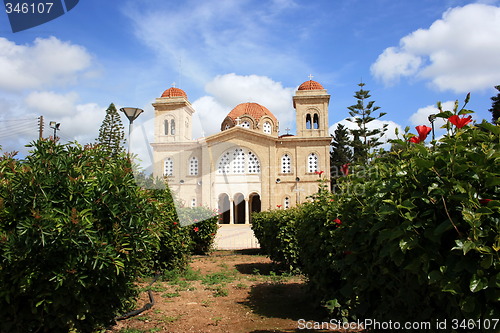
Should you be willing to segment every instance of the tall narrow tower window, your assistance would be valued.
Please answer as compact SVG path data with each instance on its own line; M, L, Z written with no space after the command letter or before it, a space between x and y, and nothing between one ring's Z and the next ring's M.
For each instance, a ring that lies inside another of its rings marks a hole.
M175 135L175 121L173 118L171 121L171 135Z
M319 118L318 114L315 113L313 117L313 128L315 129L319 129Z
M190 158L189 163L189 174L190 176L194 176L198 175L198 159L194 156Z
M311 116L312 115L308 114L306 116L306 129L311 129L312 127Z
M164 162L164 175L167 176L173 176L173 159L169 157L167 157Z
M313 173L317 171L318 171L318 156L314 153L310 153L312 154L309 154L307 162L307 172L309 173Z
M282 156L281 161L281 173L291 173L291 157L287 154L286 154Z
M169 122L168 120L164 120L164 134L167 135L168 135L169 131Z

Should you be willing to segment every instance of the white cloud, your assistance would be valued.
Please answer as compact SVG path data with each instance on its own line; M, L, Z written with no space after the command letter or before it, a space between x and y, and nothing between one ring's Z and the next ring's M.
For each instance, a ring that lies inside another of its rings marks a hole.
M35 112L44 114L46 116L53 117L62 116L73 110L75 103L79 97L77 93L73 92L68 93L63 95L55 93L51 91L44 91L42 92L33 92L28 95L25 100L26 104L31 110L35 110Z
M215 73L226 72L234 68L251 73L257 73L265 67L266 73L286 73L291 68L308 72L307 67L293 51L295 44L291 42L288 50L283 48L282 37L277 32L277 25L282 21L275 18L298 6L293 1L277 0L270 5L256 6L254 2L225 0L206 0L178 2L175 7L159 5L160 1L142 2L128 2L124 9L125 14L130 17L134 25L136 37L155 52L161 63L168 63L185 77L202 84L210 79ZM296 28L297 24L290 22L286 22L290 29ZM281 24L278 29L285 29Z
M416 112L411 115L409 119L412 125L416 126L422 125L431 126L428 118L430 115L439 113L437 106L433 105L429 105L424 107L420 108ZM452 101L442 102L442 110L448 110L452 111L454 106L455 102ZM444 125L446 122L444 118L436 118L434 124L436 129Z
M92 57L83 47L62 41L54 37L45 38L37 38L32 45L19 45L4 38L0 37L0 88L10 91L17 91L25 89L34 89L54 85L62 85L76 82L79 72L82 72L90 66Z
M373 129L382 128L384 124L387 124L387 130L384 135L381 139L381 141L386 143L381 146L382 148L387 149L390 147L390 144L387 144L388 140L394 139L398 138L397 137L394 130L398 129L400 136L403 132L401 126L393 121L385 121L377 119L368 123L367 129L371 130ZM329 131L330 134L334 134L335 131L338 125L341 124L349 129L358 129L358 124L348 121L346 118L330 126ZM350 134L350 138L353 139L353 138Z
M253 102L260 104L270 110L277 118L280 123L280 129L283 133L284 128L292 126L295 119L295 114L292 103L292 97L294 92L293 88L283 87L281 83L274 81L268 77L255 75L243 76L232 73L223 75L216 76L213 80L206 84L206 91L211 95L202 97L192 103L198 114L201 126L196 127L198 132L193 133L195 137L210 135L220 131L220 125L228 113L240 103Z
M460 93L489 88L497 84L500 77L500 29L500 7L483 4L472 4L450 9L443 14L442 19L436 21L427 29L419 29L401 39L399 47L388 47L371 67L371 71L374 76L388 84L396 82L402 77L409 77L413 76L430 81L432 85L443 91L448 90Z

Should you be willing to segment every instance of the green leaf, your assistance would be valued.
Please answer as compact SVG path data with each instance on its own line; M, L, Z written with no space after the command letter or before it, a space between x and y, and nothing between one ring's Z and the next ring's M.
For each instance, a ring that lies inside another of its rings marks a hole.
M481 290L486 289L488 286L488 281L486 277L479 277L475 274L474 274L470 281L469 287L472 293L473 292L477 292Z
M415 161L417 167L421 169L427 169L431 168L434 164L435 163L431 160L425 160L420 158L416 158Z

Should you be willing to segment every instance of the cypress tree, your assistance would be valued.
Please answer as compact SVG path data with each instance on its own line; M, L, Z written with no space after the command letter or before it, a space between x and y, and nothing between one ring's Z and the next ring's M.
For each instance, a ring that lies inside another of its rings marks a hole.
M500 84L494 87L499 91L498 95L491 98L492 102L492 108L488 110L492 113L492 123L496 124L500 116Z
M121 121L121 119L114 104L112 102L106 111L106 115L101 125L99 132L99 136L96 141L99 144L105 147L109 152L111 156L115 156L125 151L123 146L125 142L124 127Z
M331 174L331 178L338 177L340 174L341 166L352 162L353 157L353 153L351 147L351 143L348 135L349 133L347 128L341 124L339 124L336 129L333 135L331 135L332 139L331 145L332 149L330 155Z
M356 140L358 137L359 142L355 140L353 149L358 150L359 160L360 163L365 163L368 159L368 154L370 150L384 143L380 141L380 140L386 131L388 125L384 124L382 128L368 129L368 124L373 121L380 118L386 114L382 112L376 117L371 114L381 108L374 105L375 101L367 101L371 96L369 90L365 90L362 88L366 85L362 82L358 85L361 89L356 92L354 96L357 100L356 104L349 107L349 115L353 118L348 118L346 119L357 124L359 128L349 130Z

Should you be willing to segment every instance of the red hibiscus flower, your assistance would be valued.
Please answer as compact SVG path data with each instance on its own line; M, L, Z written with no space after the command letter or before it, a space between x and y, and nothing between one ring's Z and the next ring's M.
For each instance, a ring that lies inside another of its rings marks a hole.
M314 173L320 176L325 172L323 171L315 171Z
M486 205L491 201L493 200L491 199L479 199L479 203L484 206L485 205Z
M173 222L174 226L175 225L179 224L177 222Z
M277 205L277 208L281 208L283 206L281 205Z
M193 230L194 232L198 232L199 230L199 228L198 227L194 227Z
M419 143L425 141L425 140L432 129L433 128L424 125L420 125L415 127L417 131L419 137L415 136L409 139L409 141L415 143Z
M341 225L342 223L340 219L337 218L332 221L334 222L338 225Z
M457 127L460 128L464 127L466 125L472 121L472 116L464 117L459 117L458 115L454 115L450 117L447 120Z
M343 175L347 176L349 173L349 169L350 163L346 163L348 164L341 165L341 171Z

